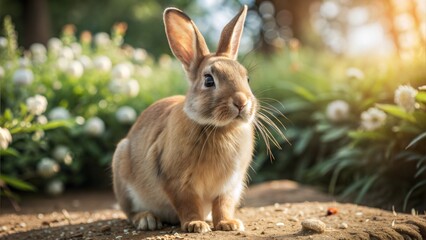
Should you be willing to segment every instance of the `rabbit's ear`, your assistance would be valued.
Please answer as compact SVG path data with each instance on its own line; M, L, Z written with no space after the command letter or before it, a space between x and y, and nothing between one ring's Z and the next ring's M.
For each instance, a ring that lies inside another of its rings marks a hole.
M216 55L224 55L229 57L232 59L236 60L237 58L240 41L244 26L245 19L247 14L247 7L248 6L244 5L240 12L225 26L221 34L221 37L219 42L218 49Z
M167 8L164 12L164 20L166 33L170 47L173 53L182 63L186 71L191 71L191 67L195 65L205 56L209 54L209 50L203 37L194 23L187 15L180 10L175 8Z

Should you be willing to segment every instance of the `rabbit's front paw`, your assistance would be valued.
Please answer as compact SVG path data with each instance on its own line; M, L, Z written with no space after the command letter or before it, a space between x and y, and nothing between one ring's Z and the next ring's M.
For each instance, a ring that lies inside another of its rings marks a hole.
M184 231L198 233L203 233L211 231L210 226L204 221L188 221L190 222L185 222L182 226L182 230Z
M230 220L223 220L218 223L215 227L215 230L230 231L244 231L244 226L242 222L238 219L234 219Z
M152 213L148 212L138 212L132 219L132 221L135 227L140 230L155 230L160 229L162 228L162 224L159 218L155 217Z

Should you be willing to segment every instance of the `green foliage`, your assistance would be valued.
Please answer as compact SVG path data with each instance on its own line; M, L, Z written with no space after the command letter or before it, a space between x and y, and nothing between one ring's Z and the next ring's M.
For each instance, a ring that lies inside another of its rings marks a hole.
M424 69L426 63L424 53L420 53L414 58L405 62L401 60L381 59L379 67L371 62L343 59L324 53L314 53L306 49L301 49L297 60L291 57L295 50L288 49L290 53L286 52L275 56L261 64L252 74L253 88L272 89L261 94L279 100L280 104L275 104L287 118L279 119L285 123L287 130L283 129L291 144L284 144L283 150L273 149L275 161L271 163L265 155L266 151L259 143L254 164L256 173L250 176L254 182L280 178L290 178L303 182L328 187L328 191L359 203L364 202L383 207L391 207L383 204L393 204L405 210L415 207L424 208L426 169L426 106L425 95L426 75ZM335 100L344 102L333 106ZM405 93L400 89L400 85L411 85L403 87ZM361 69L349 68L355 64Z
M5 73L1 78L1 106L0 127L7 130L11 135L12 139L7 148L1 150L1 179L5 185L12 188L6 192L12 197L11 190L44 190L51 194L57 194L62 191L64 185L74 187L87 186L110 187L110 164L113 152L118 141L126 135L132 123L140 112L156 100L168 96L185 93L186 85L181 66L167 55L163 55L158 63L142 49L134 49L129 46L122 46L123 32L113 28L110 39L106 34L101 44L92 43L90 38L78 39L70 29L65 29L60 39L50 41L47 51L43 46L34 45L21 56L15 47L11 50L15 53L9 56L10 48L0 48L0 55L10 57L0 58L0 65ZM13 34L6 34L8 46L13 45Z

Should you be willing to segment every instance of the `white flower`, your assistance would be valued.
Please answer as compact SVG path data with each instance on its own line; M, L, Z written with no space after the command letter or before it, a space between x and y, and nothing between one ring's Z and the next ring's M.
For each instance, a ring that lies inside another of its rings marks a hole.
M0 79L4 78L5 75L5 71L3 67L1 65L0 68Z
M45 132L42 130L37 130L37 132L36 130L32 136L33 141L37 141L36 142L41 140L45 135Z
M117 110L116 115L117 120L121 123L131 123L135 121L137 115L136 111L132 108L128 106L122 106Z
M81 62L73 60L70 64L69 64L67 68L67 72L72 76L78 78L79 78L83 75L84 69L82 64L81 63Z
M45 56L47 51L46 50L45 46L43 44L39 43L34 43L30 46L30 50L33 56Z
M74 54L71 48L67 46L63 47L59 53L59 57L64 58L70 60L74 59Z
M81 116L77 116L75 119L75 122L79 125L83 125L85 122L85 118Z
M122 79L112 79L109 84L109 88L112 93L124 93L125 91L126 85L126 81Z
M103 133L105 129L105 125L103 121L99 118L97 117L93 117L88 120L85 125L85 132L90 135L94 136L98 136L102 134Z
M79 60L83 66L85 70L92 68L93 64L91 59L87 56L86 55L82 55L79 59Z
M410 112L414 111L416 103L416 102L415 98L417 94L417 90L412 87L408 85L400 85L395 92L394 99L395 103L399 106L406 110L404 111Z
M29 85L33 82L34 77L33 72L29 69L20 68L16 70L12 78L15 84L24 86Z
M0 48L6 48L8 44L8 40L4 37L0 37Z
M32 54L33 61L36 63L42 63L46 61L47 57L46 53L47 51L44 45L39 43L35 43L30 46L30 50Z
M361 121L362 119L361 125L364 129L369 130L374 130L384 125L387 116L384 112L376 108L370 108L366 111L364 111L361 115Z
M55 55L59 55L59 54L61 50L63 45L61 40L57 38L51 38L50 40L49 38L48 44L47 44L49 52L53 53Z
M66 146L60 145L54 148L53 153L52 153L54 158L58 161L61 161L68 165L72 163L72 158L69 150Z
M54 175L59 172L60 168L60 166L53 160L49 158L44 158L38 163L37 168L37 173L41 176L45 178L48 178Z
M12 136L9 131L8 129L0 127L0 149L7 149L9 145L12 141Z
M56 64L59 70L60 69L62 71L66 71L69 65L71 60L61 57L57 59L57 63Z
M336 100L328 104L326 111L327 118L334 122L338 122L347 119L349 114L349 104L344 101L340 100Z
M137 80L132 79L128 81L127 81L125 85L124 92L127 96L134 97L138 95L140 88L139 84Z
M113 79L127 79L131 77L132 71L132 70L129 63L122 63L115 65L111 72L111 75Z
M47 105L48 103L46 97L37 94L36 96L30 97L26 100L26 104L29 112L32 114L36 115L40 115L46 111Z
M54 196L62 194L64 190L64 185L62 181L58 180L52 180L54 181L50 181L46 187L46 191L49 195L53 195Z
M75 57L79 57L80 56L82 52L82 48L80 44L76 42L74 42L70 44L70 47L73 52L73 54Z
M110 59L106 56L97 56L93 61L94 67L102 71L109 71L111 69L112 63Z
M48 123L48 120L46 116L42 115L38 116L36 120L39 124L43 124L43 125Z
M108 45L111 41L109 36L108 34L104 32L100 32L100 33L95 34L94 39L96 46L101 47Z
M60 145L55 147L52 154L54 158L55 159L59 161L62 161L66 156L69 152L69 150L66 146Z
M346 70L346 74L349 79L359 79L359 80L364 78L364 74L360 69L352 67L351 67Z
M49 119L54 120L65 120L70 118L70 114L68 110L62 107L55 107L50 111L48 115Z
M133 59L138 62L142 62L142 61L146 60L147 56L147 53L145 49L137 48L135 50L134 48L133 55Z

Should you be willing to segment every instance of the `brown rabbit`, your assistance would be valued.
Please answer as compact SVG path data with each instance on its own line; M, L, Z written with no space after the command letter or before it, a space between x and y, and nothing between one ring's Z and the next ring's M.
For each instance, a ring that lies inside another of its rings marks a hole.
M249 86L247 71L236 59L247 10L245 5L240 12L225 27L222 32L217 52L210 53L203 37L191 19L181 11L175 8L167 8L164 13L165 28L169 44L174 54L182 63L190 83L190 87L186 96L174 96L160 100L148 107L140 116L126 137L120 141L114 154L112 163L114 190L120 206L132 223L138 228L144 230L153 230L162 228L162 222L179 223L184 231L193 232L210 232L210 226L205 221L208 215L212 212L214 230L244 230L243 222L234 218L234 211L245 185L247 172L252 156L254 141L254 121L258 107L258 103Z

